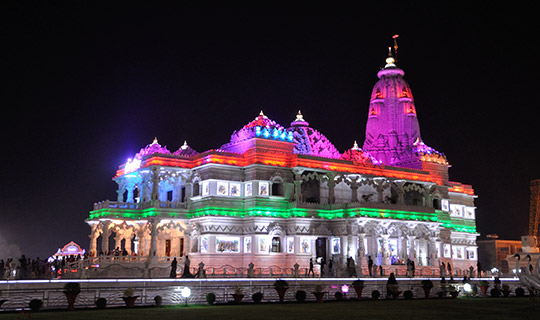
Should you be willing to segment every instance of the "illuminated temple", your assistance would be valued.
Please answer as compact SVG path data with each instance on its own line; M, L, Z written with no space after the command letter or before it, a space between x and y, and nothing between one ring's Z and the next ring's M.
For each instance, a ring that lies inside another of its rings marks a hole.
M118 185L117 200L97 202L86 221L91 228L89 254L93 256L110 253L116 248L132 256L153 258L190 256L192 266L202 262L208 267L231 266L244 268L251 263L258 267L278 266L291 269L296 263L302 268L308 268L310 258L316 261L333 259L334 268L342 272L349 256L355 261L358 274L367 274L367 257L371 256L375 264L387 269L403 268L407 259L414 261L417 269L439 270L440 263L451 264L454 270L468 270L471 265L476 269L477 255L474 192L471 186L449 180L447 156L425 144L422 139L411 88L403 78L405 72L397 66L390 55L380 72L370 98L364 142L361 149L355 141L351 148L341 152L319 131L311 127L301 113L286 127L275 122L261 112L256 118L232 134L229 142L214 150L197 152L185 143L177 151L171 151L154 140L118 169L113 179Z

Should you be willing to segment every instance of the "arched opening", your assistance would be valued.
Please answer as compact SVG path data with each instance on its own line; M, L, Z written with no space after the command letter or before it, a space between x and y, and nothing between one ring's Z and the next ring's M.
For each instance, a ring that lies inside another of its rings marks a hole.
M200 190L198 181L197 183L196 181L193 185L193 193L192 193L194 197L200 195Z
M305 202L318 203L320 203L320 184L319 180L313 179L310 180L302 182L301 187L302 196Z
M281 252L281 238L276 236L272 238L271 247L271 252Z
M283 184L279 182L275 182L273 183L272 184L271 195L274 196L282 196L284 195L283 188Z
M434 199L433 200L433 208L437 210L441 210L441 200L437 198L436 198Z

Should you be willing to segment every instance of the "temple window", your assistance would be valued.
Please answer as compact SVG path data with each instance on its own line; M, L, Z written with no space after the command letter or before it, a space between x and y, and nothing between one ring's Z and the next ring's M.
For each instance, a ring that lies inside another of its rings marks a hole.
M272 239L272 243L271 252L281 252L281 241L280 237L273 237Z
M200 194L200 190L198 181L193 184L193 196L199 196ZM182 199L186 198L185 197L185 188L184 186L182 193ZM208 187L208 184L207 185Z
M282 196L284 195L283 190L283 184L278 182L276 182L272 184L272 191L271 195L274 196Z

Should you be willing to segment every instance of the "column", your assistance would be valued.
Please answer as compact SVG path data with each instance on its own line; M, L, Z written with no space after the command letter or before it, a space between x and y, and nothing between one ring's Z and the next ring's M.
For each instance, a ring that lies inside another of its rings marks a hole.
M327 179L328 191L328 203L330 204L334 204L335 202L335 194L334 190L335 186L335 180L334 182L335 174L333 173L327 173L326 176L328 180Z
M416 238L414 235L410 235L408 236L409 244L408 256L410 260L415 262L415 265L418 265L416 259L416 251L415 244Z
M148 223L151 223L151 234L150 245L149 256L153 257L156 256L157 252L157 238L158 234L157 227L158 220L157 219L154 219Z
M90 240L89 253L90 257L94 257L97 256L97 240L99 236L98 229L98 225L100 224L94 224L91 228L91 233L89 236Z
M352 180L350 185L351 191L351 202L358 202L358 193L357 191L359 186L356 180Z
M386 234L384 234L379 236L383 237L382 238L382 264L385 265L390 265L389 253L388 246L388 240L390 235Z
M439 258L437 252L438 243L437 242L437 237L430 237L429 248L428 254L429 260L428 264L432 266L438 266L439 264Z
M301 174L305 170L301 169L294 168L293 171L295 179L294 182L294 186L295 200L298 204L299 203L303 200L302 197L301 190L302 180L303 182Z
M401 205L404 204L404 192L403 187L405 183L405 181L394 181L394 183L395 189L398 195L398 198L397 203Z
M110 223L108 220L107 222L103 223L102 228L103 229L102 236L102 249L103 254L107 254L107 253L109 250L109 238L111 233L110 230Z
M152 176L152 187L151 200L154 201L158 201L159 199L159 168L157 167L152 167L151 172L152 170L153 175Z
M126 230L125 234L127 235L125 237L124 235L125 243L125 249L129 255L132 253L132 245L131 241L133 236L133 232L129 230Z

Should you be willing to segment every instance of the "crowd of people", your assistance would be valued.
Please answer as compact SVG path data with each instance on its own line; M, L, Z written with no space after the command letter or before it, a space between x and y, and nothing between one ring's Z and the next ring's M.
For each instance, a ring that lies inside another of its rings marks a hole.
M6 260L0 259L0 280L7 280L32 279L49 279L58 277L63 273L70 264L84 258L84 256L76 255L64 256L46 259L41 259L38 257L34 259L27 258L23 254L19 259L7 258Z

